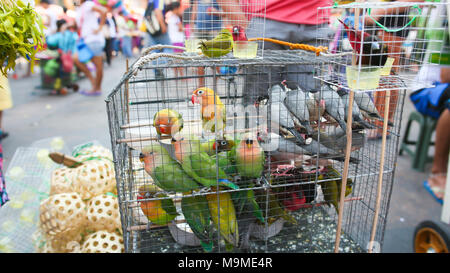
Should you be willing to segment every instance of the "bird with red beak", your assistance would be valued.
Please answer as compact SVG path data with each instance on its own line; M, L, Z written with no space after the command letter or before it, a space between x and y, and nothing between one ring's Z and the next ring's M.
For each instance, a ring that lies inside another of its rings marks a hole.
M386 44L381 42L378 37L362 31L354 29L355 28L349 26L339 19L338 20L345 28L351 45L353 49L356 53L360 54L361 64L371 66L384 66L387 60L388 54L388 48ZM362 52L361 49L361 43L362 45Z

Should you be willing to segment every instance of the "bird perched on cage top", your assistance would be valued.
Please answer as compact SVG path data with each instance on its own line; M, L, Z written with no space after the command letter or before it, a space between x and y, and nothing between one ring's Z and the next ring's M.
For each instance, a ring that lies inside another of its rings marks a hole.
M203 124L203 128L212 132L220 131L224 129L226 125L226 108L220 99L218 95L215 94L214 90L206 87L202 87L195 90L192 95L191 100L193 104L197 103L201 103L201 116ZM217 129L216 126L216 121L217 123Z
M342 21L338 19L341 24L343 24L346 30L350 43L352 47L358 54L362 54L361 59L361 64L371 66L384 66L387 60L388 47L385 43L381 43L380 39L377 37L368 33L358 30L356 30L352 27L350 27ZM362 53L361 50L361 42L362 44Z
M199 43L199 48L206 57L215 58L224 56L231 52L233 47L233 40L232 33L227 29L222 29L216 37L211 40L204 40Z
M176 133L182 130L184 124L183 119L181 114L176 111L172 109L166 108L168 109L163 109L159 111L154 115L154 119L153 124L159 136L164 135L172 136Z
M152 144L143 148L140 157L141 162L143 162L145 171L152 177L156 185L162 189L167 191L186 192L200 188L202 186L189 177L178 163L172 159L166 150L158 143L152 143Z
M153 185L146 185L139 188L139 192L137 198L138 200L154 198L162 198L160 199L139 202L141 207L142 211L153 224L160 225L165 225L175 219L178 214L174 205L173 201L170 199L162 199L168 196L158 191L158 189Z

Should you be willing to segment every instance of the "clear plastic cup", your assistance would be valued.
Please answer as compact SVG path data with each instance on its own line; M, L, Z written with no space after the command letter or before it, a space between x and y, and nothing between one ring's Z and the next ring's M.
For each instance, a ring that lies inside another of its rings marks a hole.
M359 66L346 66L346 77L348 86L350 89L365 90L375 89L378 88L382 69L382 67L378 68L370 67L363 67L359 70Z
M258 44L257 42L241 41L236 41L238 42L234 42L233 49L233 55L235 58L248 59L254 58L257 56Z

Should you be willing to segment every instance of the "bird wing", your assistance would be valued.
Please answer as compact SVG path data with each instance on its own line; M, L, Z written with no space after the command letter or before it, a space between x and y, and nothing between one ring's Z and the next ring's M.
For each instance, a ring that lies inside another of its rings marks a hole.
M161 205L162 209L163 209L170 215L178 215L178 214L172 200L170 199L162 199L161 201Z

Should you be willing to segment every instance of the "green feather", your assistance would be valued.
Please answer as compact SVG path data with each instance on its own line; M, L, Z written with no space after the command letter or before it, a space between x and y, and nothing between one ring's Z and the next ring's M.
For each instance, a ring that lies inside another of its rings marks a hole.
M174 216L178 215L178 214L174 205L173 201L170 199L162 199L161 201L161 205L162 209L164 209L169 215Z
M232 51L233 45L233 39L231 33L228 29L223 29L214 39L206 41L201 41L200 43L200 47L199 47L204 55L211 58L224 56L225 55Z
M208 202L205 196L194 196L192 197L186 197L182 199L181 204L181 208L187 222L196 236L198 237L205 252L211 252L213 247L212 235L211 228L212 228L211 221L211 216L209 210Z

